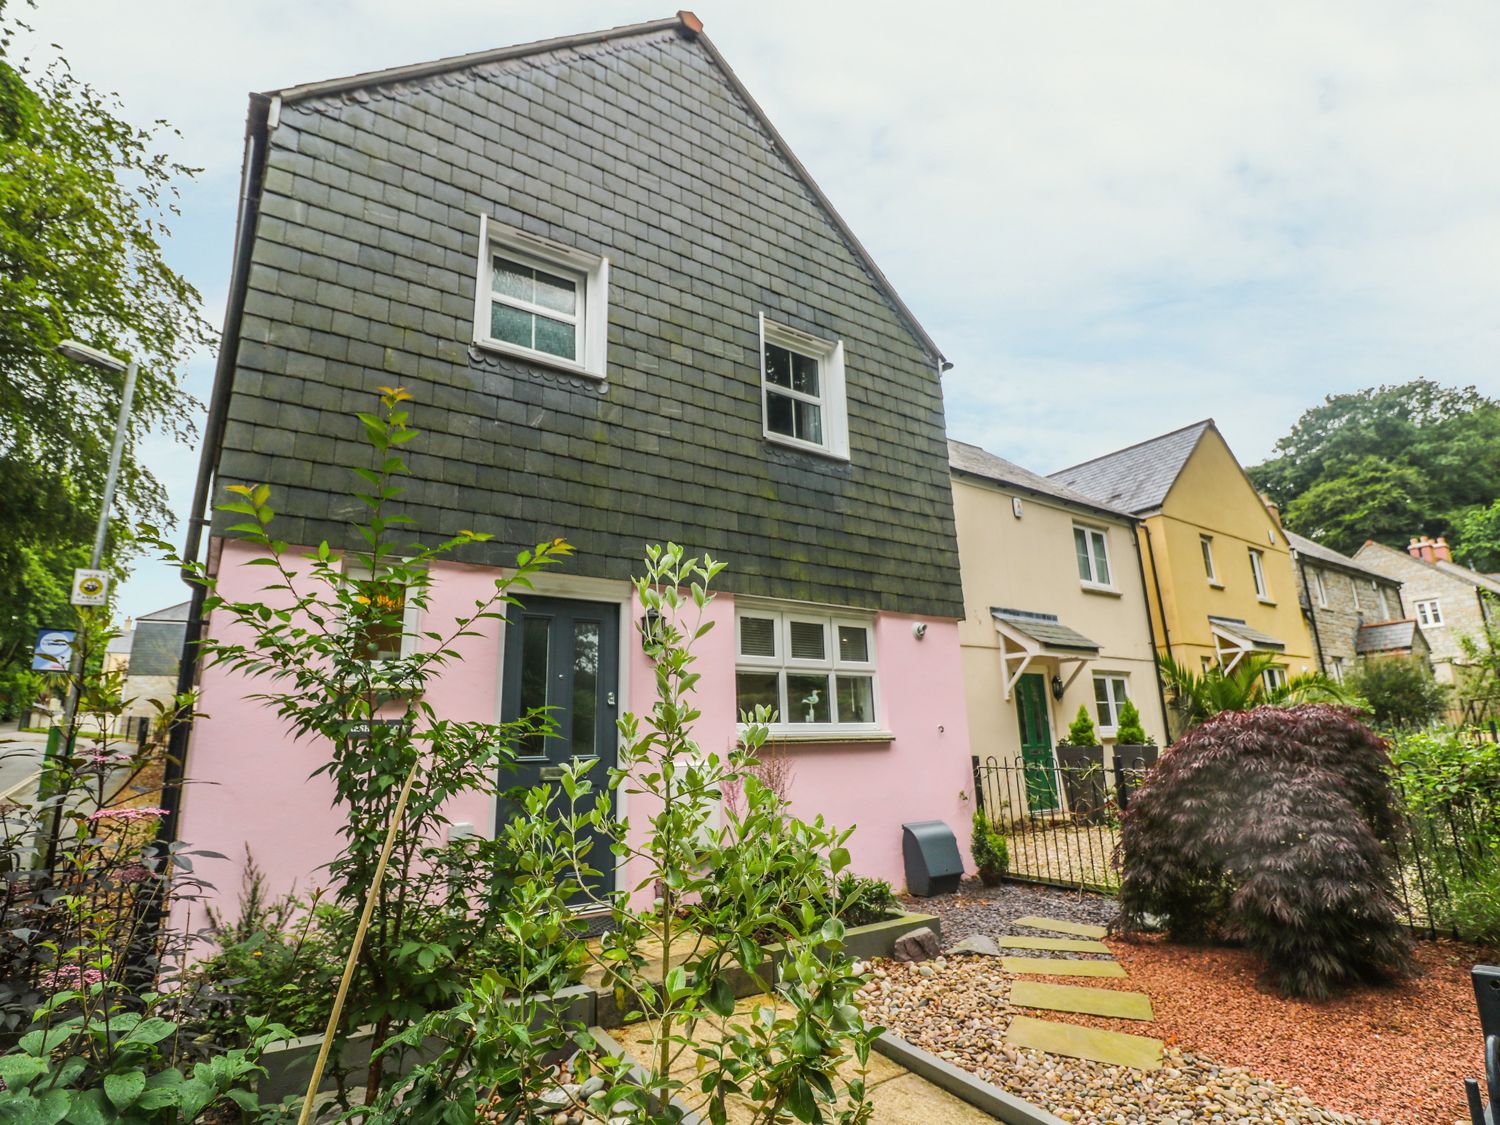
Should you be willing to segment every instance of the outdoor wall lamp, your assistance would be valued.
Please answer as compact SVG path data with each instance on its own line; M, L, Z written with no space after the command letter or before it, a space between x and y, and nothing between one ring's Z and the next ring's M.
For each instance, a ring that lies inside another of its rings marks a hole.
M659 643L658 630L662 616L660 612L653 608L647 610L640 620L640 626L643 649L648 649L651 645Z
M1060 701L1063 697L1065 689L1065 683L1060 675L1054 675L1050 680L1051 691L1053 698Z

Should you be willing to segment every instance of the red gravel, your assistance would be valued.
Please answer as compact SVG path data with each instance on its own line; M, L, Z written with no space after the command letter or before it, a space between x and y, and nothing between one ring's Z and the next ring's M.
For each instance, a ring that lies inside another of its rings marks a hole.
M1129 974L1128 979L1086 982L1148 992L1157 1018L1153 1024L1083 1017L1077 1021L1128 1032L1151 1034L1224 1064L1245 1066L1264 1077L1298 1085L1320 1105L1393 1125L1449 1125L1467 1118L1462 1081L1482 1071L1482 1047L1469 970L1474 963L1494 962L1495 952L1450 941L1418 942L1414 953L1421 975L1394 987L1365 987L1322 1003L1286 999L1258 987L1259 963L1245 950L1175 945L1156 938L1108 941Z

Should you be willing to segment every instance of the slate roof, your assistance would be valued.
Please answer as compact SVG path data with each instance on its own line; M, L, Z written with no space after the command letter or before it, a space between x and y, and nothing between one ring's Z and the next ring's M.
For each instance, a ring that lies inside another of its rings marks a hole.
M1360 574L1388 585L1401 586L1400 581L1374 570L1350 557L1296 533L1282 529L1294 551L1310 560L1329 565L1341 570Z
M1465 580L1478 587L1496 595L1500 595L1500 581L1496 580L1495 576L1482 573L1461 565L1447 561L1437 561L1431 564L1444 573Z
M1254 649L1281 651L1286 647L1284 642L1249 625L1242 619L1231 618L1211 615L1208 618L1209 622L1249 642Z
M352 468L371 462L351 411L371 409L379 384L406 386L419 438L403 449L411 472L400 508L424 543L470 528L495 537L457 552L458 561L506 566L518 550L562 533L577 546L568 574L622 580L638 570L645 544L671 540L729 563L718 585L731 592L955 618L963 616L938 354L706 38L682 18L284 91L263 113L264 174L250 179L244 296L231 302L214 397L229 401L221 440L206 452L218 481L270 483L281 540L357 548ZM604 383L472 347L480 215L609 261L608 377ZM850 458L845 462L769 443L763 437L758 313L821 338L844 340ZM234 518L218 517L212 533L222 535Z
M991 612L993 617L1014 627L1046 648L1069 651L1098 652L1101 646L1067 626L1060 623L1057 615L1005 608L992 607Z
M1135 514L1159 509L1202 436L1215 423L1208 419L1051 474L1049 478L1109 506Z
M1413 618L1386 622L1364 624L1359 628L1356 641L1356 652L1361 655L1396 651L1407 651L1414 647L1418 624Z
M1134 517L1124 511L1106 506L1095 499L971 444L949 439L948 444L950 467L958 472L1009 485L1036 494L1053 498L1087 510L1127 521L1133 521Z

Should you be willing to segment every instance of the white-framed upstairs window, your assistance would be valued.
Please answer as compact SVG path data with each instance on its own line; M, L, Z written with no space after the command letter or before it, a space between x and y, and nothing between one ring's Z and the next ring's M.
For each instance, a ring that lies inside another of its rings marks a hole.
M1075 524L1073 528L1075 552L1080 581L1085 587L1110 590L1113 586L1108 551L1108 536L1103 529L1087 525Z
M1208 583L1213 586L1221 586L1222 584L1217 577L1212 546L1212 536L1200 535L1200 546L1205 573Z
M473 343L478 347L598 379L605 378L608 313L608 259L573 249L481 216Z
M829 341L768 320L763 312L759 317L763 419L763 434L770 441L847 460L849 451L844 369L844 349L842 341Z
M1414 602L1414 609L1419 626L1426 628L1443 626L1444 622L1439 599L1426 599Z
M1265 603L1271 601L1271 596L1265 573L1263 552L1255 548L1249 548L1248 552L1257 598Z
M1093 677L1098 725L1101 735L1112 737L1119 726L1121 710L1129 697L1127 677L1118 674L1102 673Z
M1376 594L1381 613L1382 619L1389 620L1391 616L1387 593L1385 588L1372 580L1371 584Z
M365 559L345 559L343 573L353 596L374 607L374 612L360 626L356 638L357 652L365 654L370 661L377 663L410 656L415 652L419 625L419 608L409 596L406 587L389 576L377 576ZM352 628L357 624L353 619L346 623Z
M1362 612L1363 608L1359 593L1359 584L1352 576L1348 578L1349 586L1354 608L1357 613Z
M1325 581L1321 570L1314 568L1311 572L1317 605L1322 608L1328 608L1329 603Z
M762 704L776 711L773 733L804 734L872 732L878 729L877 661L871 620L822 612L741 606L736 613L736 712L740 719Z

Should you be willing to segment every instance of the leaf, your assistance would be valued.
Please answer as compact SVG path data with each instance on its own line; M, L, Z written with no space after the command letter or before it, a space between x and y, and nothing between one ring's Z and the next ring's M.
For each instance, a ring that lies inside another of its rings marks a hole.
M730 986L726 977L720 976L715 978L708 992L703 999L704 1005L715 1015L726 1018L733 1014L735 1005L734 991Z
M111 1103L117 1108L123 1110L132 1105L146 1088L146 1077L141 1071L130 1071L122 1074L107 1074L104 1078L104 1090Z

